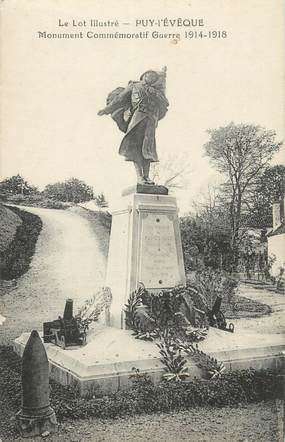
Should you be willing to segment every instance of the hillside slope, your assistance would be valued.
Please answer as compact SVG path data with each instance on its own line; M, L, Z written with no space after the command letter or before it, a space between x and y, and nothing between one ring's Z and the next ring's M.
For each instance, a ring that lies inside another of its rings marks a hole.
M0 252L5 251L14 238L16 233L17 227L22 224L21 218L15 213L7 207L0 203Z

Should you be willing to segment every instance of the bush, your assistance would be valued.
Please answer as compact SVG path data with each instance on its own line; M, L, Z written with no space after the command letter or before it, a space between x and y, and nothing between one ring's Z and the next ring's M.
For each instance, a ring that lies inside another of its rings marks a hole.
M0 253L0 273L1 279L10 280L19 277L27 271L31 260L35 250L37 240L42 227L42 220L36 215L26 212L15 207L10 207L8 208L18 215L22 220L22 224L17 227L16 234L14 238L6 250Z
M71 202L76 203L89 201L94 199L94 193L92 187L87 185L85 182L73 177L65 181L52 184L48 184L45 188L43 193L49 198L52 198L60 201L67 202ZM99 198L102 203L102 194L101 199Z
M3 193L1 192L8 194L22 194L24 195L36 193L38 192L38 189L34 186L30 185L23 177L18 174L17 175L7 178L0 182L0 192Z
M114 418L120 416L171 411L196 407L213 406L217 407L232 406L254 402L282 398L284 379L282 375L267 369L259 371L249 369L224 374L221 378L212 380L199 379L195 378L187 382L161 381L158 385L154 385L148 376L142 375L133 380L133 385L131 389L104 396L87 399L78 397L78 388L64 387L51 380L51 403L59 420L93 417L100 418Z
M198 269L202 266L209 266L216 269L221 268L228 271L230 267L231 254L229 236L229 230L226 224L224 224L223 216L213 219L211 223L208 222L204 216L185 216L180 219L180 226L185 268L187 272Z
M75 393L70 401L71 388L57 386L57 400L53 394L52 404L55 409L59 419L68 418L98 417L103 418L154 412L162 412L201 406L214 406L218 407L233 406L243 403L256 402L278 398L282 398L284 380L283 376L269 370L258 371L251 369L238 372L228 372L218 379L211 380L195 379L185 382L172 382L162 381L155 386L147 375L141 375L133 381L132 389L125 391L120 391L111 395L87 400L83 398L78 398ZM59 403L58 398L59 389L61 398ZM52 391L56 384L52 383ZM63 409L62 404L66 404Z
M133 385L131 389L108 395L97 393L97 397L80 398L77 385L70 387L65 387L53 381L50 382L51 394L51 404L54 409L59 420L87 418L87 417L108 418L145 413L162 412L201 406L210 406L223 407L274 399L282 399L284 388L284 375L268 369L257 371L253 369L239 371L227 372L220 378L209 380L195 378L186 382L171 382L162 381L155 386L148 376L137 372L133 377ZM3 399L14 412L19 409L21 400L21 383L20 379L21 367L21 359L13 353L12 347L1 347L0 348L0 391Z
M207 306L210 310L212 308L217 296L221 296L226 303L231 304L233 303L235 292L238 285L238 281L227 273L223 271L219 270L214 270L210 268L206 268L195 272L194 280L190 282L204 298L207 304Z

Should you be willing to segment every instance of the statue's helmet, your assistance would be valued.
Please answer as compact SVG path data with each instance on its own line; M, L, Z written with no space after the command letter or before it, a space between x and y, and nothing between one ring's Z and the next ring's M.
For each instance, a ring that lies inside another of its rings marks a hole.
M151 78L150 83L154 83L159 79L159 75L156 71L152 70L149 70L145 72L140 76L140 80L143 80L144 76L146 76L146 75Z

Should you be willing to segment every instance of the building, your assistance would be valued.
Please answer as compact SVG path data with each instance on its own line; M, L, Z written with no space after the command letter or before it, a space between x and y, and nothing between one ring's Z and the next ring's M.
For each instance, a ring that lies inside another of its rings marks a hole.
M279 275L281 267L285 268L285 223L284 216L285 196L282 201L277 203L273 203L273 228L268 234L268 256L275 258L272 268L272 275L275 276Z

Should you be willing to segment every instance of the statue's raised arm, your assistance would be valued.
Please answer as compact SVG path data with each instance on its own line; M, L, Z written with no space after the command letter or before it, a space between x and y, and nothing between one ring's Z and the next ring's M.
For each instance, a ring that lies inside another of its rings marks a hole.
M149 177L150 163L158 161L156 148L155 131L159 120L164 117L168 109L169 103L165 96L166 67L160 72L150 70L141 75L140 80L136 82L130 81L126 88L118 87L108 95L106 107L98 112L99 116L106 114L111 114L112 119L115 121L121 131L125 133L119 149L119 154L124 156L127 161L133 161L137 174L138 183L143 184L154 184Z

